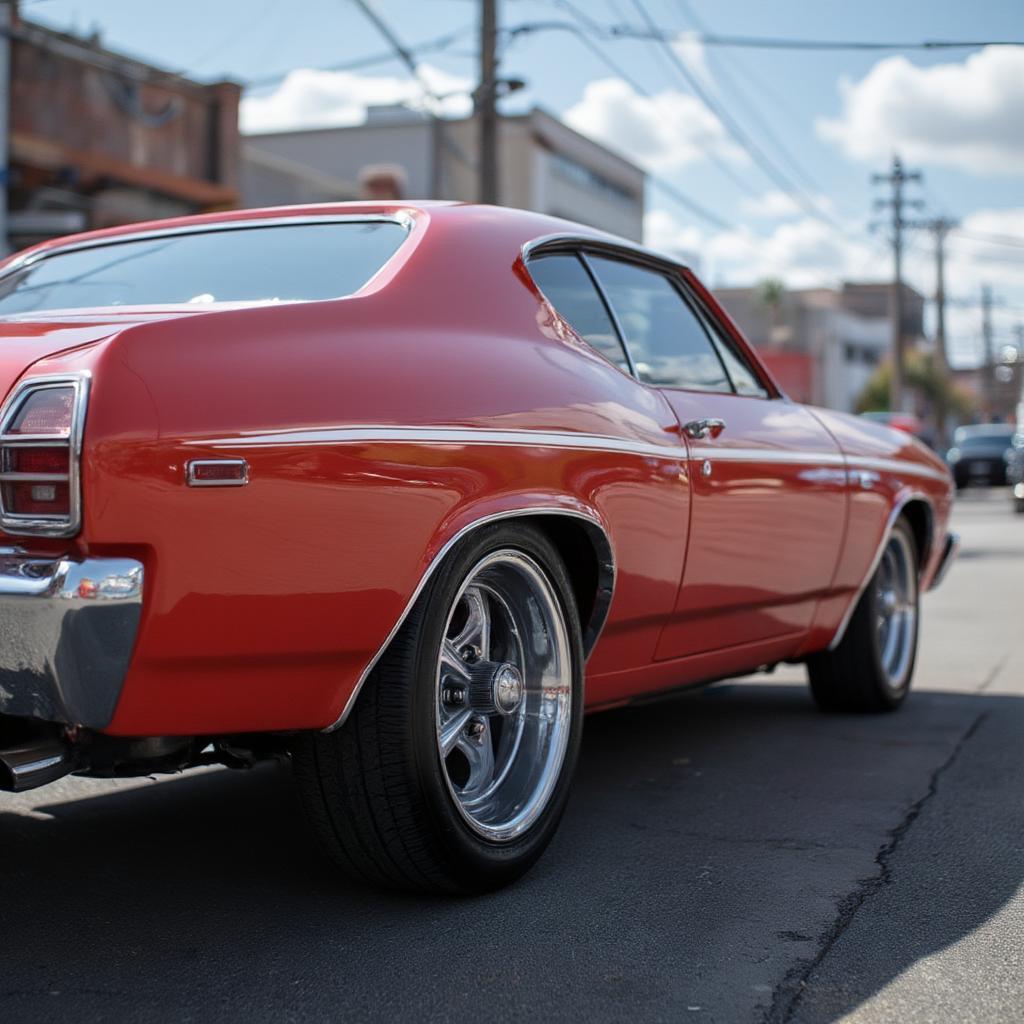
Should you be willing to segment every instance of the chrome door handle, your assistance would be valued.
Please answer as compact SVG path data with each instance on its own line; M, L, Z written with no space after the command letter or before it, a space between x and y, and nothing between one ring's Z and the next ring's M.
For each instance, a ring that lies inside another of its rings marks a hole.
M690 439L716 438L726 429L726 422L719 418L703 418L687 422L682 428Z

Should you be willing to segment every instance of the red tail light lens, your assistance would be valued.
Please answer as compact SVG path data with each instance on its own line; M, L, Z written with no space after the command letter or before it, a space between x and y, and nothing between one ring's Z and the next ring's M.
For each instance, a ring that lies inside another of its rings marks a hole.
M8 447L7 452L7 467L10 472L30 474L60 474L65 476L69 473L70 453L67 446L39 446L37 447Z
M77 531L80 518L78 476L78 461L87 377L53 380L29 380L16 392L0 414L0 524L7 533L69 536Z

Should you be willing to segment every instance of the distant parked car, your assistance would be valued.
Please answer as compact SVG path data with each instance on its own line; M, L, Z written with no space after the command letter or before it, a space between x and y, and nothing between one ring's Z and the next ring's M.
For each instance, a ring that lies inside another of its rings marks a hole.
M1015 511L1019 514L1024 514L1024 425L1019 425L1013 439L1007 463L1007 481L1012 488L1013 498Z
M962 489L974 484L1004 486L1008 481L1008 466L1013 454L1014 426L1006 424L978 424L960 427L954 432L953 443L947 454L947 462L952 470L957 487Z

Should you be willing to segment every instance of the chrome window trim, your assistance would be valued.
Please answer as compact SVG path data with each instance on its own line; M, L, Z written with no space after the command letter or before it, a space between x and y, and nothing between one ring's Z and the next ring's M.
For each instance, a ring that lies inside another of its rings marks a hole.
M465 525L444 543L428 564L406 605L382 644L361 673L339 717L322 731L333 732L343 725L366 681L409 615L420 595L444 559L456 545L473 531L492 523L512 518L558 515L577 519L586 524L599 559L598 589L590 620L583 629L584 653L585 660L591 654L607 618L614 592L616 569L614 550L610 538L603 525L597 517L577 510L554 506L527 506L486 515Z
M3 504L3 493L0 487L0 528L12 535L44 536L61 538L74 536L81 529L81 456L91 377L89 370L64 373L25 377L17 385L0 409L0 448L6 445L41 446L52 446L58 443L67 443L69 450L69 516L22 515L8 514ZM9 435L6 431L7 425L20 409L21 405L31 391L70 386L74 388L71 429L68 434L54 435Z
M243 230L282 226L298 226L331 223L395 223L410 232L415 222L414 217L405 210L387 214L359 214L285 215L278 217L243 218L206 223L172 226L91 238L55 245L39 251L30 251L14 258L0 273L0 281L11 273L49 257L87 249L104 247L125 242L144 241L184 235L193 235L232 230Z
M900 496L891 509L884 531L866 574L850 602L827 648L831 652L841 643L861 597L873 578L897 522L905 507L912 501L923 501L928 508L930 520L929 533L934 533L934 512L929 495L919 491L909 491ZM924 552L918 567L918 580L923 580L932 540L929 536L928 551Z
M521 245L520 256L528 272L530 259L560 252L571 252L580 257L611 317L631 368L630 376L644 387L685 391L692 394L723 394L765 401L790 400L757 365L747 366L767 394L763 395L742 395L736 390L713 339L708 335L708 341L713 353L722 365L729 391L711 391L688 387L652 384L640 380L636 372L633 356L616 313L587 257L588 251L642 265L655 272L671 274L670 282L687 308L697 319L704 333L708 334L707 323L714 327L717 323L711 312L678 276L680 271L691 271L689 266L659 251L610 235L565 232L548 234L531 240ZM736 352L736 357L745 364L749 363L744 353Z

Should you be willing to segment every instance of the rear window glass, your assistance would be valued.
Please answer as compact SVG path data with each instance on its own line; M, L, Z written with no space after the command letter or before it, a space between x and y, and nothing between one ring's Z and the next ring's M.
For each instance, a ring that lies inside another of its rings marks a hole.
M363 287L397 250L408 235L404 225L392 222L329 222L230 228L113 242L46 256L0 277L0 315L71 308L191 303L325 300L350 295Z

